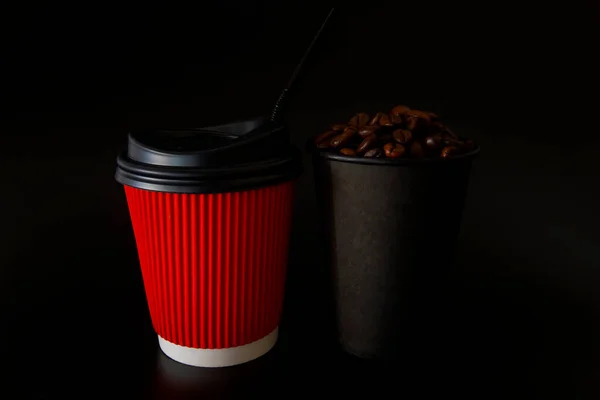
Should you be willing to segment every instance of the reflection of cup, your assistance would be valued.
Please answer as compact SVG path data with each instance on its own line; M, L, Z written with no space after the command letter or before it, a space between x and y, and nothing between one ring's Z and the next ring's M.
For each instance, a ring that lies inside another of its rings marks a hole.
M237 394L250 394L253 390L265 394L265 387L272 386L272 377L277 374L278 362L277 350L275 350L262 357L249 363L223 368L200 368L188 366L174 361L162 352L158 351L153 391L157 398L171 399L196 398L200 396L204 398L225 398Z
M130 134L128 151L119 157L116 179L124 185L135 235L150 314L162 351L176 361L197 366L218 367L243 363L263 355L275 344L282 306L291 219L293 181L300 172L300 153L283 140L285 132L280 128L255 132L249 137L236 133L236 129L247 128L248 123L230 125L219 130L171 131L155 131Z
M472 152L449 159L403 159L399 160L358 158L314 150L313 157L317 197L327 245L327 252L332 269L334 307L339 341L347 352L366 358L387 358L404 350L402 343L410 327L406 322L410 314L418 313L417 304L430 301L439 295L440 280L451 258L459 230L471 163L478 152L478 148Z

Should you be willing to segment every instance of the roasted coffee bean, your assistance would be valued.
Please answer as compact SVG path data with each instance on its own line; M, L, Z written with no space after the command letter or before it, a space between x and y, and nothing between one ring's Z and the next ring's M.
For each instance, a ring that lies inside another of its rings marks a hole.
M424 152L423 147L420 142L416 141L413 141L410 146L410 155L415 158L420 158L424 157Z
M369 115L365 113L358 113L350 119L349 124L349 125L357 127L362 127L366 125L369 121Z
M405 113L408 118L412 118L413 117L425 120L429 122L431 121L428 112L423 111L419 110L418 110L413 109L409 110Z
M391 109L389 113L378 112L370 120L368 114L363 112L355 114L347 124L340 123L331 125L330 129L315 137L315 146L320 149L325 149L349 156L401 158L409 157L414 159L428 157L449 158L476 150L476 145L472 140L468 140L458 136L440 121L438 115L432 112L411 109L403 105L397 105Z
M369 124L370 125L379 125L380 118L385 114L381 112L378 112L371 120Z
M379 121L379 125L383 127L389 127L393 126L393 124L389 116L390 115L384 114L380 117Z
M376 135L372 134L364 138L364 139L360 144L357 149L357 153L360 154L364 153L376 145L377 141L377 139Z
M359 129L358 132L359 135L364 138L371 135L376 133L380 128L380 126L378 125L368 125Z
M405 152L405 148L402 144L396 143L391 142L384 145L383 149L386 156L386 157L391 158L399 158L403 156Z
M379 158L383 156L384 154L384 153L381 148L375 148L368 151L364 154L364 157L369 158Z
M448 158L459 153L459 149L457 147L453 146L447 146L443 148L440 155L441 158Z
M370 119L369 115L366 113L359 113L358 116L358 127L362 127L368 124Z
M405 144L412 140L413 135L410 131L401 129L397 129L392 134L395 141L402 144Z
M433 150L437 150L441 148L442 144L442 135L440 134L435 134L425 138L425 144L427 148Z
M356 128L352 126L347 126L342 133L342 134L346 135L351 136L355 135L357 132L357 128Z
M418 110L411 110L405 113L405 117L408 129L411 130L415 130L422 127L426 126L430 123L430 119L429 115L425 112Z
M397 105L390 111L390 115L398 115L402 116L406 114L410 109L409 107L402 105Z
M350 142L353 137L356 133L356 129L351 127L347 127L342 134L339 134L331 139L330 145L334 148L338 148L344 146Z
M391 122L395 125L400 125L403 123L403 119L402 115L396 114L390 114L390 118Z
M343 131L347 126L347 124L343 124L339 123L337 124L335 124L331 125L331 129L335 131Z
M323 142L330 142L326 139L330 139L332 136L338 134L336 133L339 133L334 130L330 130L321 134L316 137L315 142L318 146L320 144Z
M337 148L346 144L350 139L351 138L342 134L339 134L332 139L330 143L330 147Z

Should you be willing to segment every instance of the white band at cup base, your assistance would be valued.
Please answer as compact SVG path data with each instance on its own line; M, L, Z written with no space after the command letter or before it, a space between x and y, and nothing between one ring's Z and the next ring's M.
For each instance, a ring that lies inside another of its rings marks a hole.
M278 335L278 327L265 337L248 344L230 348L214 349L203 349L186 347L168 341L160 336L158 336L160 348L168 357L178 362L189 365L199 367L226 367L245 363L255 359L267 353L274 346L277 341Z

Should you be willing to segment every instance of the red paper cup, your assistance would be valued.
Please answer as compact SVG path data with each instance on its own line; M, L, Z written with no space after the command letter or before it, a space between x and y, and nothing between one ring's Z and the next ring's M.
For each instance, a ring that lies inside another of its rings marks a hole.
M244 363L267 353L277 341L278 327L282 310L293 200L293 179L252 189L227 191L214 193L180 193L169 191L150 190L125 183L125 190L136 241L150 314L162 351L171 358L184 364L207 367L221 367ZM256 185L255 176L251 182Z
M145 288L153 326L159 337L160 346L166 354L187 364L202 366L222 366L246 362L267 352L275 343L282 308L292 208L292 182L269 187L233 193L203 194L184 194L155 192L125 187L139 255Z

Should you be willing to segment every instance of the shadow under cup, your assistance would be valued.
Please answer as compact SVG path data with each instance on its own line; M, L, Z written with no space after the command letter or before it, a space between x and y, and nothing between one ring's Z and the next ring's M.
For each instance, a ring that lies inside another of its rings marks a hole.
M472 152L449 159L403 159L399 160L356 158L312 149L317 200L326 248L327 262L331 268L332 296L338 340L345 351L364 358L389 359L405 353L410 345L409 338L410 324L424 316L416 316L442 300L441 295L459 231L472 161L479 152L479 147Z
M209 153L223 148L223 154L206 156L205 148L195 149L190 144L190 136L211 134L194 130L188 134L178 132L156 135L152 133L130 134L129 150L118 158L117 180L124 185L138 251L148 305L153 326L158 336L160 347L167 356L184 364L207 367L222 367L244 363L267 353L275 345L282 310L293 201L293 183L300 171L299 151L287 146L271 158L262 154L255 159L239 158L240 150L228 145L227 137L210 140ZM252 141L242 141L239 146L250 146ZM185 146L179 146L181 136L185 139Z

